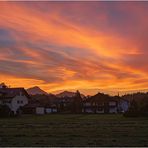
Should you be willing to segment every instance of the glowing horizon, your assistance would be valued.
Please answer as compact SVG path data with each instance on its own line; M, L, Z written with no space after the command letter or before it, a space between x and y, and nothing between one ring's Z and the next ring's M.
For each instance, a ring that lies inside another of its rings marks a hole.
M89 94L94 93L94 90L121 91L143 90L148 88L148 49L147 40L148 32L147 28L148 24L147 16L148 12L148 2L101 2L96 2L0 2L0 82L4 82L13 87L18 87L22 86L26 88L37 86L48 92L55 92L61 90L86 90L85 92Z

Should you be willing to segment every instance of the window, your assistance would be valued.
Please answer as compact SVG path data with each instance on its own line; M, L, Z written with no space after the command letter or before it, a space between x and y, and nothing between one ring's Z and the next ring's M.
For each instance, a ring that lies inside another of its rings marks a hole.
M98 107L98 111L103 111L105 109L102 107Z
M87 102L83 105L87 106L91 106L91 103Z
M100 107L104 106L104 102L99 102L97 105Z
M115 106L116 104L116 102L115 101L111 101L110 103L109 101L109 106Z
M23 100L19 100L18 99L17 104L23 104Z

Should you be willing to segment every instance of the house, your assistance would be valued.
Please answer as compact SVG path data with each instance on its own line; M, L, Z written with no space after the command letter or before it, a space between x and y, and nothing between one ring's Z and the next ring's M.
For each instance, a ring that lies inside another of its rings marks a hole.
M32 99L30 99L28 104L25 105L22 109L24 114L38 114L40 115L53 113L57 113L58 111L57 105L53 103L44 103L38 100Z
M26 114L36 114L41 115L46 114L57 113L58 111L57 107L54 105L48 105L34 104L28 104L24 106L23 109L23 113Z
M0 105L7 105L11 110L13 114L17 114L24 105L28 104L29 96L25 89L23 88L8 88L5 86L3 87L1 87L0 90Z
M94 113L94 110L92 108L92 104L88 99L83 101L82 113Z
M45 108L43 106L39 106L37 107L36 108L36 114L41 115L45 114Z
M120 113L124 113L124 112L128 111L128 110L130 106L130 101L129 101L125 99L121 98L118 104L119 111Z
M23 114L36 114L36 107L39 105L35 103L30 104L32 103L29 103L25 105L22 107L22 110Z
M118 102L119 102L118 98L111 97L108 101L108 112L111 113L118 113Z
M70 113L71 111L71 105L73 102L73 97L61 97L63 98L59 98L54 101L54 104L58 104L56 105L57 107L58 112L63 113Z
M99 93L95 95L91 97L90 97L83 101L83 105L82 112L85 113L116 113L117 109L117 104L116 100L112 99L110 99L110 97L108 95L100 93Z
M102 113L121 113L127 111L129 107L129 105L128 101L123 99L118 96L111 97L108 95L100 93L99 93L95 95L91 97L90 97L83 101L83 105L82 110L83 113L99 113L97 114Z
M45 108L45 113L48 114L53 113L57 113L58 112L58 108L56 104L49 104L51 105L46 105Z
M71 97L65 96L66 97L57 98L55 102L57 104L58 112L65 113L81 113L82 111L82 99L81 95L79 91L76 91L75 95Z

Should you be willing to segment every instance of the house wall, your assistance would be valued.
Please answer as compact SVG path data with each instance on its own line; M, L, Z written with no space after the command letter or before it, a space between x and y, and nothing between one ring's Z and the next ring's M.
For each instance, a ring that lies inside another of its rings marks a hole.
M10 109L11 107L11 100L10 99L6 99L4 100L0 100L0 104L3 105L7 105Z
M114 101L110 101L109 104L109 106L115 106L116 104L116 102Z
M90 107L91 105L91 103L87 102L85 103L84 104L85 107Z
M46 108L45 110L47 114L50 113L52 113L52 109L50 108Z
M45 114L45 108L43 107L36 107L36 114L41 114L39 115Z
M58 112L57 111L57 108L53 108L52 111L54 113Z
M82 111L82 112L87 113L94 113L93 109L91 108L84 108Z
M9 103L3 103L3 105L7 105L11 110L12 104L11 106L11 102Z
M45 111L47 114L50 113L56 113L57 112L57 108L46 108Z
M114 108L109 108L109 113L117 113L117 107L112 107Z
M17 111L20 107L25 105L28 104L28 98L26 96L20 95L15 97L14 97L11 102L10 109L16 114Z
M130 105L128 101L124 100L120 100L119 102L112 100L108 101L107 103L103 102L91 104L92 103L88 102L83 103L83 105L82 112L85 113L118 113L119 111L126 112L128 110L129 106ZM102 107L102 110L98 109L97 109L98 107ZM96 105L96 110L95 111L95 107Z
M96 113L104 113L104 109L100 110L96 110Z
M126 112L128 110L129 106L130 105L128 101L122 100L121 100L118 106L119 106L119 107L122 112Z

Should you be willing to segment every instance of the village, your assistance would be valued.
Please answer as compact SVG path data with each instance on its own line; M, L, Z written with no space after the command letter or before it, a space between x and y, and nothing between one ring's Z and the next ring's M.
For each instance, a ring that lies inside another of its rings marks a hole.
M23 88L10 88L8 87L3 83L0 88L0 100L1 110L3 114L13 115L28 114L37 114L41 115L55 113L65 113L78 114L82 113L87 114L119 114L124 113L129 110L128 109L130 105L130 101L123 98L119 96L110 96L106 94L100 93L95 94L97 95L86 97L82 96L79 91L76 91L75 95L71 96L64 96L56 97L55 95L47 94L41 94L31 95Z
M0 0L0 147L69 147L141 147L148 147L148 46L148 1L131 0L133 1L82 0L28 0L24 1L18 0Z
M112 96L99 92L92 96L86 96L79 92L80 91L72 92L65 91L56 95L47 93L37 87L30 88L30 89L19 88L15 88L5 85L3 82L0 86L0 115L1 137L0 146L9 146L7 147L15 146L13 147L22 146L24 147L29 146L36 147L48 146L57 147L66 146L70 147L71 146L94 146L98 145L105 146L122 146L120 145L129 146L147 146L147 128L148 122L147 118L148 112L148 93L142 93L128 94L121 96L120 95ZM129 135L128 138L124 134ZM142 142L138 139L142 138ZM123 139L127 138L126 142Z

